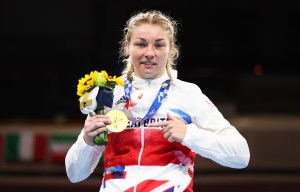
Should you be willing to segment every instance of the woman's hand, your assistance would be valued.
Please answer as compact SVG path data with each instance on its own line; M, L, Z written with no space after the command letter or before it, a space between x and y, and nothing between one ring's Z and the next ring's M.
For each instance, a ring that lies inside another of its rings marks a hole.
M169 113L167 113L167 115L168 121L158 122L154 123L150 123L146 126L151 127L162 127L163 129L162 128L163 137L167 139L170 142L175 142L173 141L180 142L180 144L183 140L185 136L187 128L186 124L180 120L179 120L175 118Z
M85 121L83 135L84 141L89 145L94 145L93 140L94 137L100 133L104 131L107 131L106 125L108 125L112 123L109 117L105 115L95 115L93 116L89 116Z

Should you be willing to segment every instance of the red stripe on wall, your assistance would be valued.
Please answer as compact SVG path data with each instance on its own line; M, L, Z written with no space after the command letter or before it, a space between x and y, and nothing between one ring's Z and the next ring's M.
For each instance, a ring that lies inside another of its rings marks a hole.
M56 153L52 153L51 158L51 162L55 164L64 164L65 161L65 157L67 152L54 152Z
M45 134L41 133L37 133L35 136L34 143L34 161L37 162L45 162L47 157L48 149L48 138Z

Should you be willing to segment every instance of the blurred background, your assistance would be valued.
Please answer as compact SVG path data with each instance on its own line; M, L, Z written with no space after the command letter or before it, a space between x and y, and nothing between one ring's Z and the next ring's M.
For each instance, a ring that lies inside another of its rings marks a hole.
M181 55L177 67L180 79L197 84L214 103L223 114L246 138L249 144L251 155L250 164L246 169L236 170L222 167L211 161L198 156L195 165L195 191L210 192L222 191L235 192L296 192L300 191L300 93L299 46L300 42L298 26L300 11L300 1L268 0L211 0L190 2L169 0L155 1L125 1L67 0L63 1L37 0L2 0L0 4L1 15L0 36L1 90L2 110L0 110L0 188L15 191L19 190L28 191L98 191L100 186L102 171L101 163L87 180L74 184L70 183L65 175L64 156L82 128L85 116L80 112L76 93L78 80L90 71L106 69L109 74L119 75L123 66L118 57L119 45L126 20L135 12L150 9L158 9L166 12L180 22L178 40L181 50Z

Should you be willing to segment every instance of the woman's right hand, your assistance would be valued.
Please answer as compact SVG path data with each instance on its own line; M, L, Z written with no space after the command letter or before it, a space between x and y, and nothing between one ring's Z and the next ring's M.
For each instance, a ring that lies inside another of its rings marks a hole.
M84 141L89 145L95 145L93 142L94 137L100 133L108 130L106 126L112 123L110 119L107 115L96 115L92 116L88 116L86 120L85 121L83 135Z

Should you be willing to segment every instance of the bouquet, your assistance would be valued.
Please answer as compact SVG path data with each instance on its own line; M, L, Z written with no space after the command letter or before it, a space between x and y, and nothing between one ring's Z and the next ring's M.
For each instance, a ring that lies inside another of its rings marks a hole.
M80 109L83 114L88 114L92 116L96 114L104 114L104 106L112 108L113 100L113 90L116 85L124 86L124 82L120 77L112 76L114 77L109 76L105 70L100 71L102 72L94 71L90 72L90 74L87 74L79 80L77 87L77 95L80 96L79 101L80 105ZM94 143L98 145L103 145L107 144L108 140L107 136L107 130L97 135L93 140Z

